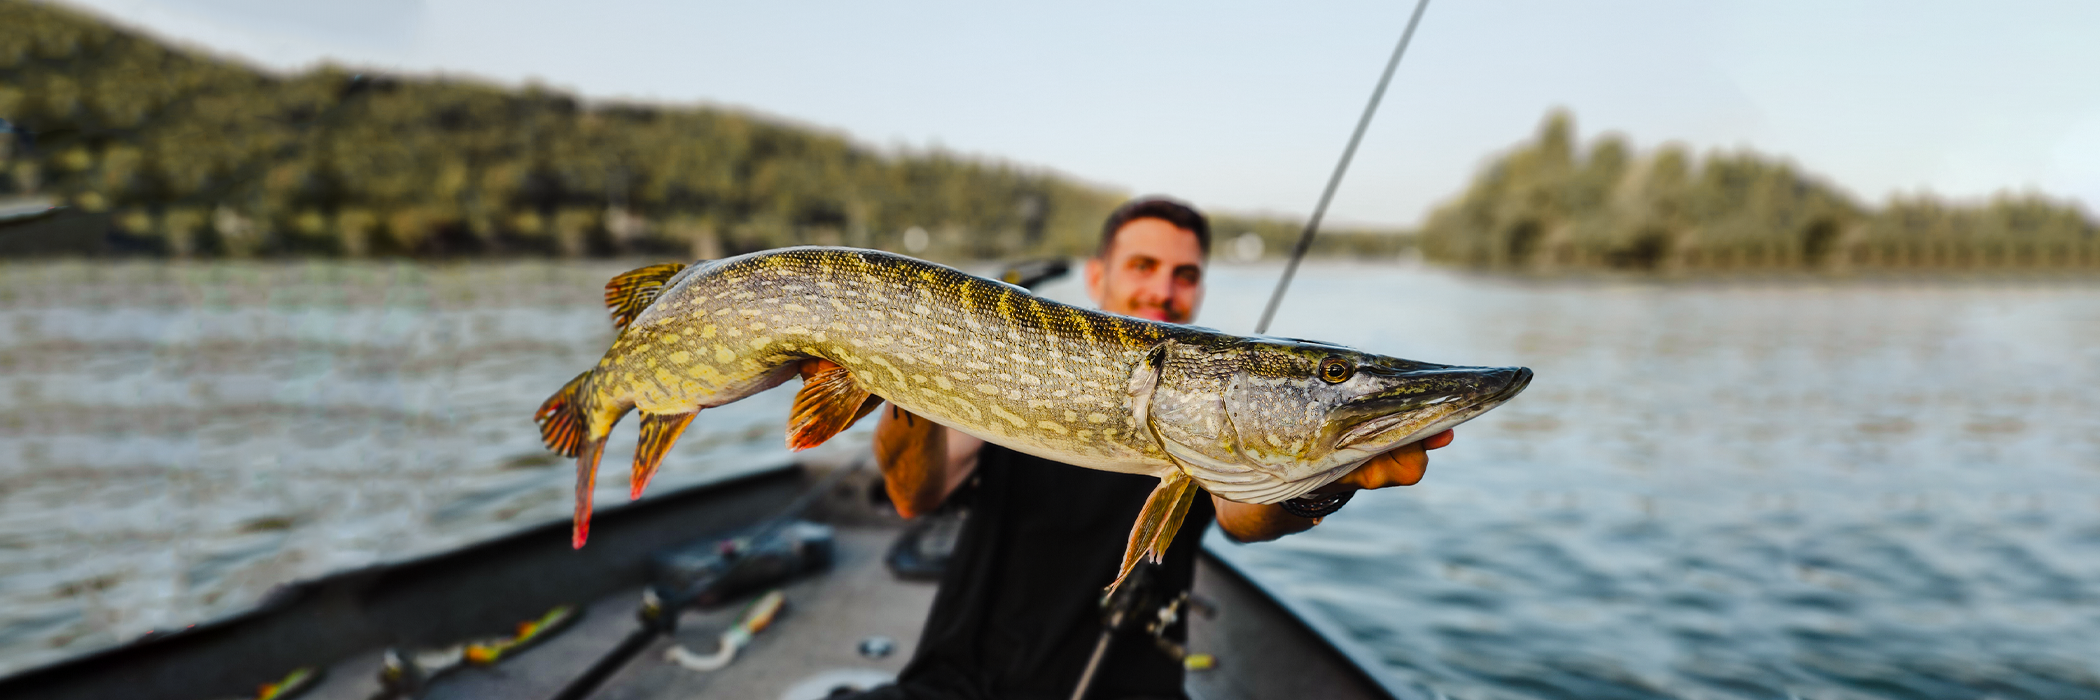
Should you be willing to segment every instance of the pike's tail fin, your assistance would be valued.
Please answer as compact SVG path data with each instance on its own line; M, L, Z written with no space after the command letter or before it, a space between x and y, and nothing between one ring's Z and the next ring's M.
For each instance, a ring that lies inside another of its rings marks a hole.
M588 536L596 471L607 435L591 435L591 415L586 411L603 410L585 405L584 386L593 373L586 372L572 379L542 405L534 416L540 427L544 444L552 451L577 460L577 476L572 541L574 547L581 548ZM616 407L607 423L608 430L629 407Z
M579 549L583 547L588 538L596 471L606 440L603 436L586 442L577 455L577 477L572 525L572 548Z
M587 371L570 380L556 393L544 402L533 418L539 425L544 443L547 448L565 457L576 457L585 439L587 428L582 411L578 403L581 387L593 372Z

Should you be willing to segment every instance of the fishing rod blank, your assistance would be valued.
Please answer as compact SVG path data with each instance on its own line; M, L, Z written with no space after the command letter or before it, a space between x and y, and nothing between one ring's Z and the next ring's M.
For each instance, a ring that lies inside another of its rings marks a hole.
M1258 335L1267 331L1281 300L1310 244L1340 182L1347 169L1401 59L1405 52L1426 9L1429 0L1419 1L1347 145L1294 249L1293 253L1254 331Z

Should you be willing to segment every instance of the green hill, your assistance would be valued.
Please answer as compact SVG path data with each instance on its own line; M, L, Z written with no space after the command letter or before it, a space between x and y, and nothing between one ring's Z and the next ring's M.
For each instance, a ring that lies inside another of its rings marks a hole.
M0 0L0 117L36 133L35 149L0 145L0 198L41 193L88 213L122 250L185 256L550 254L572 256L640 251L708 255L808 242L900 247L905 230L922 228L932 257L1000 257L1090 250L1100 222L1122 195L1045 171L935 151L900 154L879 152L835 134L725 109L589 103L546 89L511 90L464 80L358 75L332 66L287 76L177 49L62 7Z
M1784 160L1749 152L1713 152L1700 160L1674 144L1640 156L1621 137L1605 135L1579 153L1570 115L1560 112L1548 115L1536 138L1494 158L1459 197L1436 210L1418 235L1429 259L1470 266L1511 269L1610 268L1676 271L1775 268L2006 268L2100 266L2100 228L2074 203L2032 194L2002 194L1978 205L1960 205L1929 196L1898 197L1874 209Z

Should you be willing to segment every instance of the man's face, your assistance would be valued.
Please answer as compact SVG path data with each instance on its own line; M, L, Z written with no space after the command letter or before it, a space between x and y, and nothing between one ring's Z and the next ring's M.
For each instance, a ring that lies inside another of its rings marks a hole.
M1203 299L1204 255L1194 233L1158 218L1140 218L1129 222L1119 229L1106 255L1089 260L1086 269L1087 283L1091 297L1103 311L1153 320L1185 324L1192 320Z

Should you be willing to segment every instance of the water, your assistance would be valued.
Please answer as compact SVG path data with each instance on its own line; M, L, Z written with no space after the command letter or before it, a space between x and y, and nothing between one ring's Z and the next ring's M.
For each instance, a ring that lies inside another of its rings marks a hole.
M364 265L16 265L0 268L0 645L0 673L245 609L279 583L445 549L569 515L574 467L542 449L530 413L562 383L598 360L612 336L599 298L604 280L629 265L487 265L460 267ZM709 413L681 439L651 487L656 493L786 461L780 430L793 395L774 392ZM600 475L599 504L626 502L624 468ZM633 421L605 457L612 466L631 461Z
M2100 398L2100 283L2059 280L1824 280L1790 277L1699 284L1618 280L1532 281L1390 265L1317 263L1302 273L1273 330L1429 361L1533 366L1539 377L1523 397L1460 430L1421 485L1363 495L1317 530L1273 543L1225 547L1266 582L1324 614L1382 657L1394 676L1453 698L2100 697ZM527 415L549 391L597 358L608 339L596 289L623 265L496 264L446 268L377 265L15 266L0 268L0 632L0 672L241 609L282 581L441 549L567 515L568 468L541 452ZM777 458L786 391L706 414L657 477L671 487ZM1253 325L1278 266L1219 267L1202 321L1242 333ZM609 473L599 499L617 503L626 484ZM1070 281L1049 290L1067 301L1084 297Z
M1342 266L1308 276L1280 317L1278 334L1318 336L1426 360L1533 366L1539 377L1524 396L1464 428L1418 487L1365 495L1313 533L1234 551L1270 583L1321 610L1378 653L1397 675L1455 698L2100 697L2100 398L2100 285L2070 283L1766 280L1724 284L1511 281L1432 272Z

